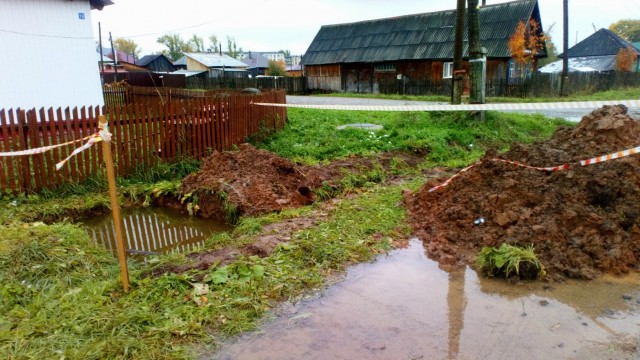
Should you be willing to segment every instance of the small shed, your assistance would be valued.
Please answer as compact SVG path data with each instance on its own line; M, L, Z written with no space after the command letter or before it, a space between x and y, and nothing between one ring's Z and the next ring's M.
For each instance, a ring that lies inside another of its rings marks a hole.
M156 55L147 55L136 61L135 65L142 67L155 72L172 72L177 70L171 60L166 56L162 54L158 54Z
M236 59L225 54L211 52L206 53L185 53L187 68L187 70L196 71L207 70L210 78L244 78L248 76L247 68L248 66L244 63Z

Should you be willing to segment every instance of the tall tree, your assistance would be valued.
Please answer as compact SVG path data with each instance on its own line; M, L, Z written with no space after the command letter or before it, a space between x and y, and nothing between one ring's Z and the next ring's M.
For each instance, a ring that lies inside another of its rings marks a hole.
M182 57L182 53L187 44L185 42L179 34L165 34L158 38L157 41L158 43L167 47L168 53L167 55L174 61Z
M136 42L132 40L123 38L116 38L114 41L114 46L116 50L124 52L130 55L133 55L135 59L138 59L141 50Z
M238 48L234 38L229 36L227 36L227 54L232 57L235 58L241 53L243 52L242 48Z
M291 56L291 54L290 50L280 50L277 52L284 54L284 56Z
M198 52L203 52L205 51L204 46L204 42L203 38L195 34L193 34L193 36L189 39L188 44L192 47L193 51Z
M609 26L609 30L613 32L622 38L630 42L640 42L640 20L634 20L628 19L626 20L621 20L614 23Z
M208 39L210 44L209 50L214 52L218 50L220 43L218 38L215 34L211 34Z

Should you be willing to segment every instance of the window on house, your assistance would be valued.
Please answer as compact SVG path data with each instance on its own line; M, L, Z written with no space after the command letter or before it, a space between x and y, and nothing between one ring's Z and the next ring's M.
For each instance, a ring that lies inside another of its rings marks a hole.
M395 72L396 68L394 63L381 63L379 64L375 64L374 69L375 72Z
M448 78L452 78L453 68L453 62L445 62L443 65L443 79Z

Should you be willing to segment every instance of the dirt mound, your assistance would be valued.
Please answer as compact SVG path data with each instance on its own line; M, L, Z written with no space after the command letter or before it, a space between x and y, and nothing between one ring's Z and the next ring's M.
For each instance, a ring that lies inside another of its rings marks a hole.
M355 156L335 161L330 164L311 166L299 165L268 151L257 149L249 144L242 144L237 151L216 152L204 160L200 171L185 178L180 189L182 194L192 193L198 195L199 217L223 220L232 207L238 215L257 215L312 203L316 199L313 190L319 188L325 182L336 189L341 179L348 174L361 174L377 166L387 169L400 162L409 167L415 166L421 159L420 154L382 154L377 157L361 157Z
M489 152L481 163L453 180L448 186L430 193L428 189L441 183L446 179L431 180L417 192L406 197L416 234L427 243L429 256L439 261L442 266L473 264L480 249L485 246L498 246L502 243L521 245L534 244L536 252L552 277L558 279L566 277L591 279L603 272L618 274L639 267L640 260L640 154L588 166L578 166L577 161L622 150L640 145L640 123L627 115L625 106L605 106L584 117L576 127L559 128L550 140L529 145L516 145L508 152L499 156ZM489 160L496 157L534 166L545 167L568 163L572 165L568 170L549 172L535 170ZM484 218L484 223L474 226L474 220Z
M306 204L313 200L312 193L306 185L307 181L301 167L286 159L281 158L270 152L257 149L248 144L241 144L238 151L216 152L204 160L201 170L197 173L187 176L182 183L181 192L186 193L197 192L199 197L200 216L207 218L214 218L223 219L229 205L233 206L239 214L253 215L280 210L285 207Z

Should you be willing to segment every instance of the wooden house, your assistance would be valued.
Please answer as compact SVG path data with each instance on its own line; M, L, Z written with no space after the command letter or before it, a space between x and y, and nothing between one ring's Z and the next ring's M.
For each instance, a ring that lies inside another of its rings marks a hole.
M213 52L209 52L207 53L184 53L186 61L186 70L193 71L208 71L208 77L213 78L243 78L248 76L246 64L227 55Z
M0 23L3 30L0 34L0 42L3 56L0 56L0 68L4 69L0 86L0 108L23 108L91 106L103 105L103 99L101 83L98 67L96 63L96 51L91 18L92 9L100 9L113 3L108 0L61 1L57 0L3 0L0 12Z
M631 43L621 38L609 30L602 28L567 50L568 68L568 72L611 72L616 70L616 58L620 50L630 48L636 55L634 70L638 70L640 55L640 51ZM562 59L540 68L540 72L547 73L561 73L563 68ZM561 54L557 57L564 58L565 54Z
M151 71L158 72L173 72L177 70L177 69L172 62L168 57L162 54L156 55L147 55L136 61L135 64L136 65Z
M404 81L441 82L452 77L456 14L456 10L441 11L343 24L322 26L302 58L308 89L369 93L378 93L382 83L400 79ZM479 10L481 45L487 49L487 79L506 79L516 76L517 70L507 45L519 22L534 20L542 27L538 0L520 0L505 3L482 6ZM468 55L467 32L465 28L464 53L465 60ZM546 48L539 56L546 57ZM529 70L535 70L535 65Z

